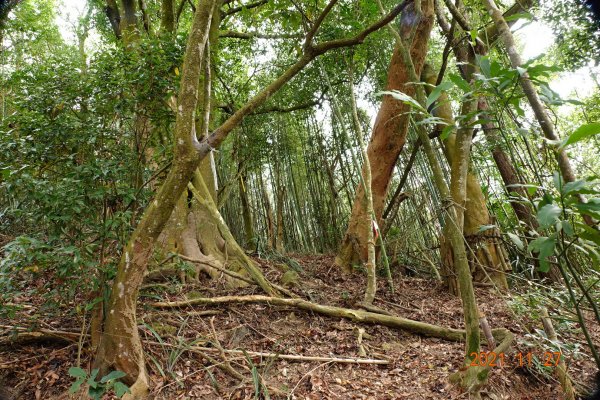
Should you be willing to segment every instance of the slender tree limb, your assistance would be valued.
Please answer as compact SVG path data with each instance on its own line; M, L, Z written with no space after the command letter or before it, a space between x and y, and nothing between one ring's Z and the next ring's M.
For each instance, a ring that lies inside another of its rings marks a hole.
M386 25L402 12L412 0L405 0L381 19L371 25L353 37L328 41L314 46L305 46L305 50L302 56L290 67L281 75L238 110L231 116L206 139L201 142L196 148L200 159L204 157L213 149L218 147L225 139L230 132L239 125L244 118L255 110L267 100L285 84L295 76L315 58L329 51L340 48L354 46L364 42L367 36Z
M224 38L249 39L255 39L253 38L262 39L297 39L302 37L302 34L265 34L257 32L242 32L230 30L223 30L219 32L219 37Z
M313 100L303 103L288 107L274 106L268 107L264 107L252 113L252 115L258 115L272 112L283 113L288 113L301 110L307 109L321 104L321 99L317 100Z
M323 22L326 17L330 12L337 2L337 0L330 0L327 5L313 24L311 28L308 32L305 37L305 49L311 47L313 39Z
M246 4L223 11L222 12L222 18L232 15L236 13L240 12L245 9L251 9L259 7L268 3L270 1L268 0L258 0L258 1L251 3Z

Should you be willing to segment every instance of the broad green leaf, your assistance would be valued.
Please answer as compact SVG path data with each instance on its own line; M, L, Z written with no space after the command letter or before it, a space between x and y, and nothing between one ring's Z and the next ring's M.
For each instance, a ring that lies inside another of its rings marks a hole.
M588 240L594 243L600 247L600 232L584 223L578 222L576 224L579 229L578 232L579 237L584 238L582 239Z
M431 93L429 95L426 101L426 108L428 108L440 97L443 92L448 90L452 87L452 83L447 81L441 83L433 89Z
M574 235L574 231L569 221L564 220L562 221L561 222L561 228L567 236L571 237Z
M105 388L102 386L94 387L90 386L88 390L88 394L92 399L97 400L101 400L101 399L105 392Z
M68 374L71 376L79 378L83 378L87 377L87 372L81 368L77 367L71 367L70 369L69 367Z
M486 56L479 56L478 59L480 68L485 77L489 78L492 77L491 72L491 68L489 58Z
M129 388L124 383L120 382L115 382L113 386L113 389L117 397L120 398L125 394L130 392Z
M583 214L589 215L595 218L600 219L600 198L592 198L588 199L586 203L581 202L574 204L574 207Z
M410 96L402 92L395 90L390 91L383 91L378 93L378 95L389 95L402 102L427 114L427 110L421 106L419 102Z
M115 370L104 376L100 381L101 383L105 383L111 380L114 380L119 379L126 376L127 375L123 372L118 370Z
M472 43L475 43L477 38L478 31L476 29L472 29L470 32L470 35Z
M564 184L564 182L559 172L554 172L553 177L553 179L554 185L558 192L562 192L562 188Z
M554 250L556 245L556 239L553 237L538 237L528 245L528 250L533 252L537 252L540 263L540 272L547 272L549 269L549 264L546 258L554 254Z
M544 228L550 227L560 220L558 219L562 212L561 208L554 204L546 204L538 210L537 219L541 227Z
M573 193L580 193L580 190L586 189L587 187L587 182L583 180L576 180L578 181L569 182L565 184L562 188L561 192L563 195L567 195Z
M510 238L512 242L516 245L518 249L523 250L524 250L524 245L521 239L517 235L513 233L507 232L508 237Z
M569 145L576 143L589 137L596 135L600 133L600 122L586 124L581 126L572 133L561 143L560 148L564 148Z
M468 82L459 75L457 74L449 74L449 79L459 88L464 92L467 93L471 91L471 87Z
M71 386L69 389L69 393L76 393L80 388L84 381L83 379L77 379Z

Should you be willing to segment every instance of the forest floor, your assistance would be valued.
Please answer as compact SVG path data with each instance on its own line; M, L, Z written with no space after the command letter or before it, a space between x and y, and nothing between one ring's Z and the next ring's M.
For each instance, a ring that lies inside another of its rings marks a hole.
M448 382L448 375L461 367L464 345L374 325L362 325L343 319L332 318L295 309L256 304L232 304L216 307L197 306L178 310L157 310L148 306L152 301L232 295L262 294L258 288L250 287L229 291L206 279L197 284L160 287L158 291L144 291L138 312L141 333L144 340L154 399L253 399L262 382L273 399L464 399L468 397ZM483 398L498 400L562 399L560 387L551 369L537 368L535 359L543 360L544 348L528 348L529 334L542 326L527 315L515 315L508 305L506 297L487 289L477 289L478 301L492 328L505 327L515 334L517 341L505 355L505 366L493 368ZM0 347L0 378L6 386L20 393L19 399L59 399L73 381L66 371L76 364L80 352L81 367L89 367L92 354L78 351L79 343L34 343ZM448 327L461 328L463 324L461 302L434 281L395 275L395 294L390 293L381 277L376 306L403 317ZM293 290L314 302L351 308L362 298L364 283L362 274L344 275L333 265L333 257L297 255L293 258L302 266L299 283ZM62 318L42 314L43 299L20 297L13 302L24 306L13 319L0 321L4 336L15 325L56 330L80 332L82 321L72 317L65 311ZM331 361L297 361L258 357L250 354L222 353L217 349L214 331L222 348L292 355L328 357L364 358L390 360L388 365L343 364ZM590 384L594 369L589 356L564 354L570 374L578 382ZM231 367L248 378L241 382L213 365L202 354L181 350L192 345L205 347L204 353L224 363L223 355ZM276 262L257 258L269 279L276 282L282 273ZM582 337L574 330L560 333L566 343L583 343ZM519 367L518 352L535 355L533 366ZM597 343L600 336L600 328L591 324Z

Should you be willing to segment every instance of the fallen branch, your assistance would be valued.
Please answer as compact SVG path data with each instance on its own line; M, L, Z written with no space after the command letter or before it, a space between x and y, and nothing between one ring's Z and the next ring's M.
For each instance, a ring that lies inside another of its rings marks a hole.
M258 295L252 295L248 296L227 296L211 298L198 298L180 301L168 302L155 302L150 305L156 308L182 308L201 304L215 305L235 303L265 303L276 306L291 306L329 316L345 318L357 322L382 325L411 332L425 336L434 337L457 342L464 341L465 337L465 331L460 329L448 328L409 319L366 311L323 305L296 298L291 299L285 298L280 298Z
M310 356L296 355L240 350L221 349L212 347L190 346L182 346L166 343L144 341L144 343L180 349L201 354L207 352L211 352L233 354L244 356L246 355L255 357L270 358L294 361L311 361L350 364L365 364L386 365L390 364L390 360L359 358L333 357Z

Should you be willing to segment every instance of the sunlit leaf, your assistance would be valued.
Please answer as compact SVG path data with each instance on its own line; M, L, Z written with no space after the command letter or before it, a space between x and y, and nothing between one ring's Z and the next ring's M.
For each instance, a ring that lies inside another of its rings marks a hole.
M596 135L600 133L600 121L595 123L586 124L581 126L573 132L561 143L560 148L565 148L565 147L583 140L592 136Z

